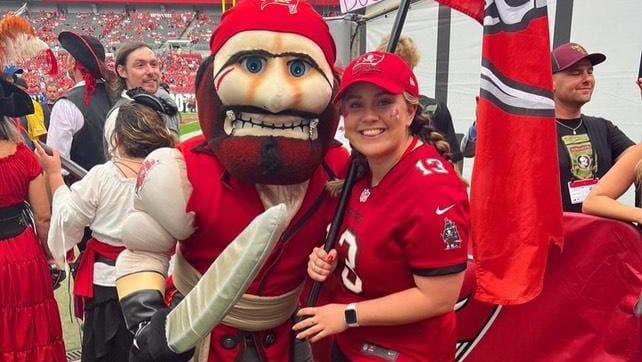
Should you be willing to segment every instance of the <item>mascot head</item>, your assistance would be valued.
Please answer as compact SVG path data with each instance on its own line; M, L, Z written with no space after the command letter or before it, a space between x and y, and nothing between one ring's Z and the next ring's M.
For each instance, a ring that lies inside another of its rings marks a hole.
M201 127L209 145L228 172L235 177L250 183L275 184L295 184L309 179L320 164L334 136L338 121L337 113L331 101L337 83L333 67L336 55L335 45L325 21L308 3L301 0L241 0L235 7L224 14L210 41L212 56L203 63L197 77L197 98Z

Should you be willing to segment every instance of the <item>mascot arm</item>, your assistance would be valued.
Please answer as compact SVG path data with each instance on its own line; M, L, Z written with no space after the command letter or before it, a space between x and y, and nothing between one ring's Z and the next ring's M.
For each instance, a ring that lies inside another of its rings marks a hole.
M181 153L174 149L160 149L151 153L146 159L139 173L134 209L128 216L123 229L123 242L127 249L119 255L116 265L118 277L116 284L127 327L136 335L130 358L131 361L187 361L192 357L193 350L178 355L170 350L165 339L165 319L169 311L163 297L166 277L170 258L174 251L176 241L188 238L193 232L194 215L185 211L192 189L187 177L185 163Z

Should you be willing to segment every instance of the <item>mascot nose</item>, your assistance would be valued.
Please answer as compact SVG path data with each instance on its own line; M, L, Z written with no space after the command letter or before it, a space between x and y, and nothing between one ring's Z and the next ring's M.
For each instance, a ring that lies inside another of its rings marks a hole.
M278 84L280 82L269 82L272 84L266 85L261 91L262 96L258 97L262 99L263 108L273 113L278 113L285 110L290 109L295 107L292 103L292 95L284 88L282 83Z

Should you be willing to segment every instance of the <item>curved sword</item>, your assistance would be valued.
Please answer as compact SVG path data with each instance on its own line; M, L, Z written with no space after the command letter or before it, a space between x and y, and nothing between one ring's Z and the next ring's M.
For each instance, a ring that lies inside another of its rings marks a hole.
M286 208L283 203L270 208L255 218L219 256L203 275L197 284L173 310L168 314L166 324L166 337L170 348L178 354L190 350L216 326L225 316L229 310L242 296L267 259L276 243L280 238L287 225Z

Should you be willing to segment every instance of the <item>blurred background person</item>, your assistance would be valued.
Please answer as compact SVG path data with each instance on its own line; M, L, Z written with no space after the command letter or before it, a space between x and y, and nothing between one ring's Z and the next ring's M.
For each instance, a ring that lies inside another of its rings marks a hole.
M109 88L108 84L114 77L112 72L108 71L105 65L105 50L99 40L91 36L81 35L67 31L62 31L58 37L61 45L69 54L65 66L68 75L77 83L55 103L51 113L48 132L47 145L57 150L63 155L88 170L94 166L105 162L102 138L105 119L108 111L111 107L112 103L108 93Z

